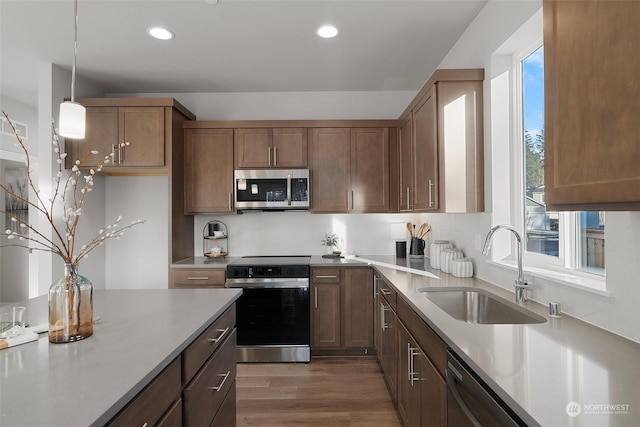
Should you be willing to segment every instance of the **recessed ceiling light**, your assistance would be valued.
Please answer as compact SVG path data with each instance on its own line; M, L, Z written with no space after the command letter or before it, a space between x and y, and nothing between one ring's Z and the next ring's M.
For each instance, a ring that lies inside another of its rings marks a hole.
M338 33L338 29L334 26L330 25L325 25L318 28L317 31L318 36L322 37L323 38L331 38L335 37Z
M175 37L174 33L164 28L160 27L151 27L147 29L148 34L153 37L160 40L170 40L174 38Z

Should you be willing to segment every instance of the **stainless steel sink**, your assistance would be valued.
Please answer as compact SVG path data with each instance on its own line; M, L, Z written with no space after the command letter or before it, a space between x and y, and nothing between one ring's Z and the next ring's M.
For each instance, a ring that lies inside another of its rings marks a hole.
M539 315L481 289L460 287L441 287L439 288L423 288L419 290L423 295L440 308L455 319L469 323L482 324L521 324L542 323L547 322L545 318Z

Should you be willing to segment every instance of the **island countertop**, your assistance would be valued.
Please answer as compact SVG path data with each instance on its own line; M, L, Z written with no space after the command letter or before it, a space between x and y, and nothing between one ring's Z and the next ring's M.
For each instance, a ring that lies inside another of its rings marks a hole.
M120 290L94 291L94 318L98 319L94 326L94 334L85 340L67 344L50 344L45 333L36 341L6 349L0 351L0 425L9 427L18 426L78 426L103 425L115 415L229 307L236 301L242 291L234 289L183 289L179 290ZM28 300L26 319L31 325L47 323L47 295Z

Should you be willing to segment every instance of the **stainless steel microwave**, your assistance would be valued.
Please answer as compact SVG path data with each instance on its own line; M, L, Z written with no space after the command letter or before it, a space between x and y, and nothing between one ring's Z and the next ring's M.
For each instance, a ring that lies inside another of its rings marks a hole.
M234 170L234 179L235 206L237 210L308 210L310 206L310 173L308 169L283 170L270 169L266 170Z

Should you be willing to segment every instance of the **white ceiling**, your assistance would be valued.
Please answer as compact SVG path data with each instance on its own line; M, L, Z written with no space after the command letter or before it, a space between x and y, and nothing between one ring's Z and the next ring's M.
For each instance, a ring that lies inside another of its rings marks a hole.
M136 1L112 0L79 0L79 17L77 73L104 88L105 93L344 91L418 90L485 4L487 0L357 0L285 0L219 0L217 4L210 0L158 0ZM33 105L37 103L37 63L47 62L71 69L73 46L73 0L0 0L0 94ZM154 41L145 32L151 25L164 25L176 33L176 39L166 42ZM326 23L334 23L341 32L335 39L321 39L315 35L315 28Z

